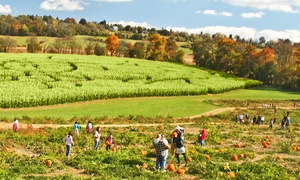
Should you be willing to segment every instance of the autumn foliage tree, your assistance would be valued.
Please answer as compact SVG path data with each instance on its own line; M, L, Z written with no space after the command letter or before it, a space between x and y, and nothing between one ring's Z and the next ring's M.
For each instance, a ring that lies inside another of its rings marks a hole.
M150 35L148 39L149 41L148 50L149 54L148 59L158 61L164 61L165 53L166 38L161 36L159 35L161 34L152 34L154 35Z
M110 54L112 56L115 54L117 47L119 44L118 36L113 35L108 37L107 37L105 41L106 45L106 49Z

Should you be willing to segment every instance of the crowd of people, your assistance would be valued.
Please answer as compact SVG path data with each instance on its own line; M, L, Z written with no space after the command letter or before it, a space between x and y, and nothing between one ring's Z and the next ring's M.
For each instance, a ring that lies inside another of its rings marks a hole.
M258 125L265 124L265 117L262 115L255 116L257 115L255 115L251 118L247 113L245 116L242 114L237 114L235 120L236 118L236 123L240 122L239 123L241 124L246 123L256 124ZM289 126L291 122L290 115L289 111L287 111L286 115L284 115L281 121L280 128L282 130L289 127ZM274 124L276 124L277 120L276 111L274 111L274 117L270 119L269 124L269 128L273 129Z
M67 135L63 138L64 143L65 141L66 151L66 156L69 157L70 157L71 152L71 148L74 144L72 131L69 131ZM100 132L101 128L100 127L96 127L93 137L94 137L94 147L93 145L94 150L98 150L100 142L101 136ZM112 131L107 131L107 135L105 139L106 150L110 150L113 143L113 136L111 132ZM73 126L74 131L75 135L79 136L80 126L78 122L75 122ZM91 134L93 130L93 126L91 122L89 120L86 126L86 132L89 134Z

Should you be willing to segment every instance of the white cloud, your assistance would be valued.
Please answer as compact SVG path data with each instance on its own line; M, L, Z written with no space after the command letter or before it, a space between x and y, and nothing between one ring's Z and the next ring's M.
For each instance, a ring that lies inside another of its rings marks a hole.
M252 39L257 40L261 37L265 37L266 41L273 40L284 39L288 39L294 42L300 42L300 30L290 30L278 31L266 29L267 30L258 31L254 28L242 26L243 27L238 27L216 26L210 26L198 28L173 27L170 26L165 29L170 30L177 32L186 32L190 34L195 33L193 34L207 33L211 35L218 33L219 33L223 34L227 36L232 35L233 37L237 35L247 40L251 38ZM135 27L139 26L147 28L154 28L158 29L158 28L150 25L146 22L135 22L131 21L127 22L123 21L119 21L117 22L109 22L109 24L120 24L124 26L131 25L129 26Z
M127 22L123 21L119 21L117 22L107 22L110 24L120 24L124 26L130 25L130 26L135 27L142 26L140 27L151 28L154 26L150 26L147 22L135 22L131 21Z
M211 35L218 33L219 33L223 34L227 36L231 35L233 36L237 35L241 37L241 38L258 40L261 37L265 37L266 40L276 40L280 38L283 39L289 39L294 42L300 42L300 30L286 30L282 31L268 30L257 31L256 29L248 27L236 27L216 26L206 26L208 27L196 28L175 27L169 27L165 29L181 32L186 32L190 34L192 33L197 34L203 33L207 33Z
M107 2L111 3L118 2L129 2L133 0L96 0L94 1L101 2Z
M224 12L218 12L215 10L208 9L208 10L201 11L199 10L194 12L197 14L201 13L207 15L216 15L225 16L230 17L228 16L233 16L233 14L232 13L223 11Z
M241 16L245 18L261 18L266 14L263 12L254 13L250 12L252 13L242 13Z
M266 39L273 40L277 40L279 38L284 39L288 39L293 41L294 42L300 42L300 31L298 30L289 30L289 29L282 31L277 31L266 29L268 30L264 30L257 32L257 36L262 37L262 36L266 38Z
M260 9L266 9L272 11L280 11L288 13L299 13L300 3L300 1L298 0L217 0L223 2L228 3L235 6L250 7Z
M225 16L229 17L234 15L233 14L229 12L223 12L219 13L219 15Z
M7 14L12 12L11 7L10 9L10 5L1 5L0 3L0 14Z
M208 15L217 15L217 11L215 10L205 10L201 13Z
M41 9L50 10L70 11L78 10L82 10L84 9L82 5L84 4L84 1L82 0L43 0L45 1L41 3L40 6Z

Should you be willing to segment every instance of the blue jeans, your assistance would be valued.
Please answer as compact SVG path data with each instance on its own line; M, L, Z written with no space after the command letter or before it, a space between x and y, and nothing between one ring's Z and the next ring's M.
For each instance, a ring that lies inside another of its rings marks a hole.
M166 166L168 154L168 150L165 150L165 154L163 163L163 167L162 169L163 171Z
M97 150L99 145L99 141L95 140L94 143L94 150Z
M162 156L158 155L156 157L156 169L159 169L164 170L165 160L166 159Z
M71 146L70 145L66 145L66 156L69 157L71 152Z

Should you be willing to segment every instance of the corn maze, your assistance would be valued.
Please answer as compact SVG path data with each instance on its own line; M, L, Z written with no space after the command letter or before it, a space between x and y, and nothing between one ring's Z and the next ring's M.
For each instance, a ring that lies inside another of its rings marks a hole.
M219 73L206 71L198 68L164 62L156 62L144 60L110 57L71 55L43 54L0 54L0 108L6 108L29 107L48 105L103 99L152 96L186 96L199 95L211 93L221 93L232 90L252 87L261 85L261 82L252 80L241 79Z

